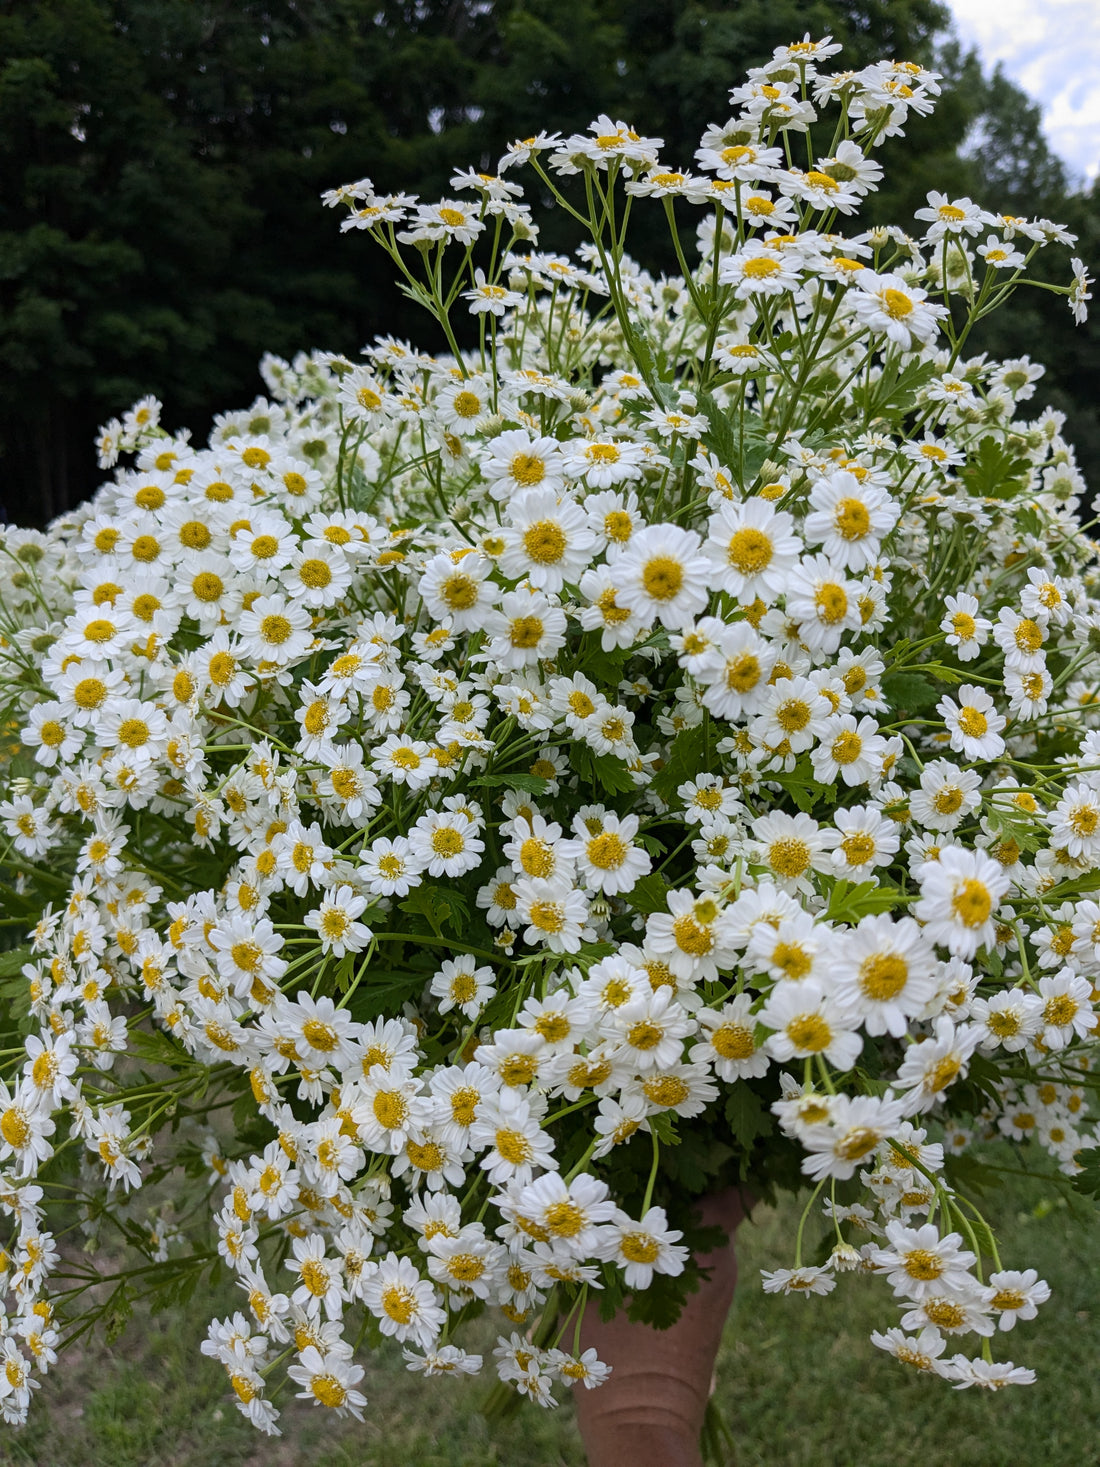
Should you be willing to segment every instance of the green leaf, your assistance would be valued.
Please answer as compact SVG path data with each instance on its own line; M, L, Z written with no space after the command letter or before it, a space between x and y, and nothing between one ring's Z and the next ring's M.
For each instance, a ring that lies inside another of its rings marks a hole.
M1084 1156L1080 1171L1072 1177L1072 1185L1079 1193L1100 1200L1100 1148L1093 1147L1083 1153L1078 1153L1078 1157Z
M131 1029L127 1041L127 1050L130 1055L148 1063L165 1065L178 1069L189 1066L193 1064L185 1049L167 1034L159 1030L150 1031Z
M644 333L644 329L630 331L628 340L636 363L647 384L655 393L662 406L669 408L676 406L678 398L675 384L666 378L663 359L657 355Z
M413 889L405 900L399 903L399 909L415 917L422 917L437 937L443 937L443 926L448 925L456 932L469 918L469 908L465 897L453 887L443 887L426 883Z
M488 774L474 779L471 783L474 788L493 788L504 787L535 795L544 794L548 786L548 781L541 776L521 771L510 771L505 773Z
M674 799L679 786L708 770L710 763L710 740L708 720L704 719L700 724L680 731L673 740L666 763L652 781L652 789L663 799L670 802Z
M959 476L971 494L985 498L1010 499L1026 488L1027 463L989 434L982 438L977 451L959 471Z
M768 781L780 785L791 797L801 812L812 813L824 806L830 806L836 803L838 791L836 785L824 785L812 778L809 773L810 767L807 756L801 756L804 771L798 768L791 774L769 774Z
M995 798L987 798L984 814L988 825L1003 841L1014 841L1022 851L1035 852L1046 843L1047 832L1044 826L1013 805L1000 802Z
M861 387L854 389L852 394L853 402L868 420L882 416L894 416L915 406L916 393L936 375L936 369L933 363L915 361L902 368L900 358L895 356L885 364L879 378L867 388Z
M724 1116L730 1128L731 1139L739 1147L748 1150L758 1138L769 1135L774 1130L774 1123L756 1092L744 1081L735 1083L728 1096L724 1109Z
M593 784L601 794L610 794L632 792L636 788L633 776L623 763L612 754L595 755L586 745L576 744L571 752L571 762L582 782Z
M626 894L626 898L636 911L643 915L667 911L667 894L670 886L658 872L650 872L635 883L634 887Z
M836 882L830 894L825 916L825 921L855 923L865 916L890 910L897 904L902 894L897 888L877 882L853 884L842 878Z
M771 439L757 426L759 419L754 415L746 416L743 429L738 427L733 417L722 409L710 393L703 392L697 395L699 409L709 420L708 431L701 436L704 446L718 457L745 486L751 485L757 478L771 448Z
M28 944L0 953L0 977L10 977L19 976L24 965L32 960L33 955Z
M1044 529L1043 521L1038 512L1030 508L1024 508L1016 511L1015 516L1016 523L1019 529L1023 534L1036 537L1042 536Z
M604 651L597 638L593 637L593 645L584 654L579 663L579 669L595 681L609 688L616 688L623 678L626 658L628 654L626 649L620 649L614 652Z
M672 1146L678 1144L678 1139L675 1113L668 1111L655 1112L648 1118L650 1130L662 1146Z
M942 696L942 691L924 676L906 671L884 676L882 683L883 694L893 711L920 712L935 707Z

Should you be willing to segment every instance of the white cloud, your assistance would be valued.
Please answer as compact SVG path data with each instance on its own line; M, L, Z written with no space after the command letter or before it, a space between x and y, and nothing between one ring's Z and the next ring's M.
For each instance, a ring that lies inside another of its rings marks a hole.
M1000 61L1005 72L1041 105L1046 139L1074 172L1092 180L1100 169L1100 4L1095 0L949 0L961 40L977 49L987 68Z

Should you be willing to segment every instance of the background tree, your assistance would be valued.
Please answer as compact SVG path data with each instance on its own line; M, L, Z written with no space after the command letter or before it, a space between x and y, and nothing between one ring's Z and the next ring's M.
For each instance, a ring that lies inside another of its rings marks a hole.
M668 159L688 165L702 127L724 119L725 93L735 79L793 36L831 32L845 47L844 64L857 67L886 54L930 62L950 17L932 0L446 0L0 0L0 441L0 499L11 519L39 523L90 493L99 479L90 445L96 425L148 391L163 398L169 425L187 424L204 436L214 412L252 399L259 356L319 347L354 353L377 332L411 334L431 345L430 323L396 293L367 240L343 237L318 198L324 187L367 174L379 185L439 196L456 164L492 167L508 139L539 128L581 130L600 110L629 118L665 139ZM905 221L934 187L1045 212L1094 232L1095 201L1067 195L1064 171L1042 140L1037 109L1000 73L985 79L976 60L953 47L944 52L945 94L933 117L912 123L920 146L889 145L900 159L867 217ZM1100 431L1080 385L1096 382L1096 339L1072 334L1064 302L1037 293L1013 329L1036 354L1057 358L1054 385L1073 412L1072 431L1100 464ZM653 268L673 269L674 260L659 221L630 242ZM545 234L547 248L571 247L567 233Z

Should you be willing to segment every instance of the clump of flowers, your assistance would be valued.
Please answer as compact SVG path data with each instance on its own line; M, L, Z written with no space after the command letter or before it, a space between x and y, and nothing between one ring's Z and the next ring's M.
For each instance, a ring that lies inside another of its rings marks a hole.
M882 174L873 149L934 104L937 77L905 62L829 74L833 44L786 46L731 94L735 115L704 133L690 174L627 123L600 116L587 133L516 141L492 175L457 172L451 198L427 205L356 182L326 197L383 248L451 342L448 356L381 338L357 362L326 354L262 363L270 398L218 419L206 448L163 430L152 398L100 432L101 463L116 470L92 501L42 534L7 529L0 540L0 651L9 730L1 781L7 932L34 928L27 948L5 956L10 1014L0 1090L0 1206L11 1227L2 1267L0 1413L16 1424L64 1341L151 1291L182 1298L222 1259L241 1289L241 1311L213 1322L202 1351L223 1365L241 1413L274 1435L280 1390L357 1417L367 1405L357 1353L390 1344L425 1375L477 1374L462 1326L488 1307L507 1316L493 1362L499 1381L546 1407L560 1386L598 1387L608 1368L577 1344L586 1307L667 1323L698 1280L696 1198L733 1180L759 1191L809 1180L836 1233L830 1257L769 1273L771 1292L828 1293L847 1270L881 1274L888 1292L875 1345L962 1388L1031 1380L990 1346L1048 1297L1034 1269L1005 1268L986 1220L958 1189L955 1156L996 1136L1042 1147L1069 1179L1098 1140L1089 1104L1100 979L1100 762L1097 549L1076 518L1084 486L1055 411L1031 415L1039 365L966 356L971 328L1026 281L1065 294L1081 319L1090 283L1079 261L1070 287L1035 281L1034 257L1065 230L932 193L923 238L854 221ZM574 259L544 253L515 178L521 164L590 234ZM633 209L666 212L683 274L657 280L626 253ZM60 1236L72 1221L138 1261L105 1277Z

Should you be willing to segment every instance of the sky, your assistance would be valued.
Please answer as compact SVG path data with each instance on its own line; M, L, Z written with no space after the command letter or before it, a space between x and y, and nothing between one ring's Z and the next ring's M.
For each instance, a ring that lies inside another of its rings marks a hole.
M1000 61L1006 74L1041 105L1045 134L1054 151L1064 159L1079 180L1092 180L1100 169L1100 0L946 0L954 14L956 29L963 42L976 48L987 71Z

